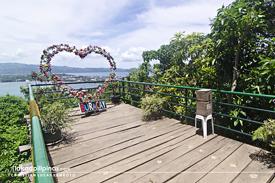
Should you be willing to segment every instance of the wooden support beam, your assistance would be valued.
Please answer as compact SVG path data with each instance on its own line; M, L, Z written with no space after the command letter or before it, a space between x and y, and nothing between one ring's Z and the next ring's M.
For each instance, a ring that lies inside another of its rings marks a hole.
M29 144L25 145L19 146L19 153L30 150L31 148L31 144Z
M20 164L19 167L20 171L21 171L18 175L18 177L24 177L30 174L32 174L32 162L27 162L29 163Z

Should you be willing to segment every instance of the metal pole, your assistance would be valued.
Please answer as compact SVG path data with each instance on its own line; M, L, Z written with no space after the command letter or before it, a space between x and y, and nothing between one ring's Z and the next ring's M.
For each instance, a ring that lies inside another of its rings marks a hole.
M186 126L188 124L187 117L187 87L185 90L185 118Z
M123 93L123 99L125 94L125 90L124 86L125 88L125 84L126 83L122 82L122 85L123 89L122 87ZM122 78L123 82L125 78L123 76Z

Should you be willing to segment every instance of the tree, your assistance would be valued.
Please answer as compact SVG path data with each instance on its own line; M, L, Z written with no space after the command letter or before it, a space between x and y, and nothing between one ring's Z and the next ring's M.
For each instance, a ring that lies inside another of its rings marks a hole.
M217 66L220 73L225 79L224 82L231 80L231 91L236 91L238 78L241 74L245 74L246 71L258 64L259 59L258 55L263 52L265 46L261 44L259 30L263 30L266 26L264 16L269 13L263 11L268 1L262 0L253 1L249 0L237 0L226 7L224 6L218 10L217 16L212 21L211 26L212 30L210 36L213 41L213 45L209 52L209 55L212 59L212 64Z
M184 32L179 32L173 35L175 36L173 37L168 45L161 45L159 49L157 50L144 51L142 55L144 63L145 62L149 62L153 60L157 60L161 63L157 66L161 71L163 74L167 70L174 66L178 65L182 68L188 63L193 63L197 59L201 57L206 55L206 49L208 42L209 44L210 39L202 33L196 32L191 33L193 34L184 35Z
M167 45L161 45L160 50L159 48L156 52L155 50L145 51L142 53L143 61L145 62L149 62L153 60L159 60L160 63L159 68L162 72L163 72L168 69L173 65L171 62L172 56L173 58L174 52L173 45L169 45L171 44Z

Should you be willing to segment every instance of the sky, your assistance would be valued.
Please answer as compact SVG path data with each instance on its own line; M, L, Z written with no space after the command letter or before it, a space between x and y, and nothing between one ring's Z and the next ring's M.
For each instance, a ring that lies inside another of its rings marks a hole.
M67 44L74 46L78 49L87 47L89 45L102 47L111 54L115 61L118 68L129 68L138 67L142 62L142 52L150 50L158 50L162 44L169 44L170 39L178 32L183 31L187 34L194 32L211 33L210 20L215 17L219 8L229 5L234 0L99 0L85 0L81 1L77 0L10 0L0 2L0 63L10 63L12 62L39 65L41 55L44 49L54 44ZM51 65L87 68L88 67L92 68L109 67L109 63L105 58L100 55L93 53L82 59L72 53L62 52L54 56L51 62Z

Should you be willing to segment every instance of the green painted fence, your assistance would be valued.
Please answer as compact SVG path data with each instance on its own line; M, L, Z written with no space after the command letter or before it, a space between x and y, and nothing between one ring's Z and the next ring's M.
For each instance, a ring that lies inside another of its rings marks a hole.
M179 116L184 119L186 124L190 120L195 120L195 116L196 106L187 104L191 101L195 102L196 100L194 94L196 90L204 89L206 88L199 88L183 86L168 85L152 83L148 83L131 81L127 81L123 79L118 81L121 82L120 89L122 96L123 94L122 100L132 102L137 104L141 104L140 98L145 97L145 93L158 94L161 96L166 96L175 97L183 99L184 103L176 103L169 101L163 101L165 103L176 106L180 106L185 109L183 113L179 113L174 111L168 110L164 108L162 109L164 112ZM225 107L230 107L244 110L248 110L266 113L275 117L275 111L270 109L266 109L241 105L230 104L220 101L220 95L243 96L253 98L254 101L256 98L265 100L265 102L270 102L275 99L275 95L266 95L240 92L236 92L221 90L212 89L213 97L213 114L214 118L228 118L237 120L241 120L244 122L254 123L257 127L264 124L263 121L258 121L256 120L222 113L219 109ZM185 95L176 95L170 92L169 93L163 92L159 92L156 90L146 90L144 86L149 86L169 88L175 88L181 90ZM222 120L215 124L214 125L215 127L233 132L247 136L252 136L251 132L245 132L241 130L230 128L228 124L223 124ZM138 97L138 100L133 100L134 97ZM193 97L188 94L193 93ZM139 88L140 85L144 87ZM143 93L141 95L136 93Z

